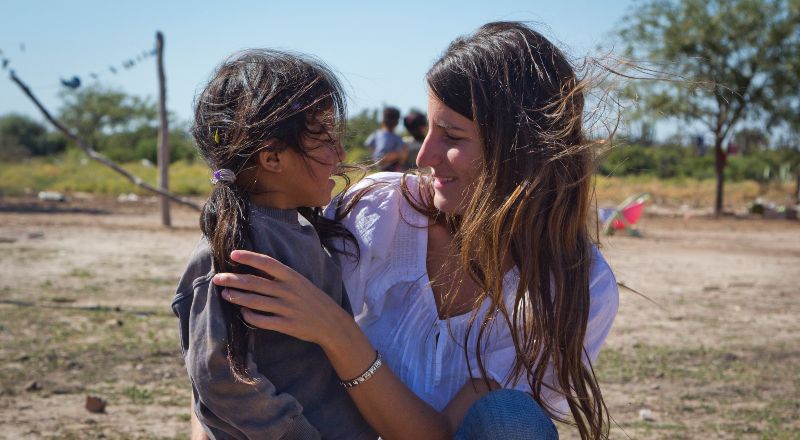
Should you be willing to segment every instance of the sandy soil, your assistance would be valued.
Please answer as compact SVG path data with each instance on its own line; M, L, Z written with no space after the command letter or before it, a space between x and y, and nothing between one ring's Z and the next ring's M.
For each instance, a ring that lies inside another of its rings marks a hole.
M176 322L168 307L184 262L199 236L194 211L173 208L174 228L162 229L154 202L127 204L95 199L75 199L68 203L49 205L17 199L0 201L0 424L4 438L185 438L188 424L188 388L178 349ZM800 222L726 218L651 216L641 222L642 239L619 235L603 239L603 251L621 283L639 293L622 289L619 315L596 368L615 425L611 438L800 438L800 319ZM104 413L90 413L83 407L87 395L98 395L108 402ZM570 427L559 426L563 438L577 438Z

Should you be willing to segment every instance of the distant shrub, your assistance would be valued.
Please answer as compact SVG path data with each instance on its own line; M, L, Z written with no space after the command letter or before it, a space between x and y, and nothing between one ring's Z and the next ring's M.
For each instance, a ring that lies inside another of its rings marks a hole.
M603 176L651 176L664 179L677 178L711 179L715 177L715 160L712 154L698 156L694 148L668 144L655 146L625 145L616 146L601 159L599 171ZM800 151L784 148L783 149L761 150L745 156L735 155L728 158L725 174L727 180L736 181L750 180L765 182L781 178L781 170L795 172L800 165Z

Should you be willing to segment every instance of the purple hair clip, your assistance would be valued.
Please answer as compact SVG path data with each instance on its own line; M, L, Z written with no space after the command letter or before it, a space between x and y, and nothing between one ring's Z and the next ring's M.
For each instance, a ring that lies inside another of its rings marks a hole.
M229 183L233 183L236 179L236 175L232 170L228 169L220 169L213 172L211 179L212 184L216 185L220 182Z
M301 104L298 102L293 102L291 106L291 111L297 111L301 108Z

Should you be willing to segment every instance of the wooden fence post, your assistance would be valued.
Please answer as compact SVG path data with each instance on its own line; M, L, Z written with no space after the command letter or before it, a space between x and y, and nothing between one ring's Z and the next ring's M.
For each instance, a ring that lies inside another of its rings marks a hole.
M169 133L167 112L166 107L166 89L163 59L164 38L162 33L159 30L156 34L157 67L159 87L159 102L158 106L159 118L158 143L158 158L159 178L158 180L159 188L164 191L168 191L169 181L169 172L170 158L168 137ZM170 201L168 197L161 196L161 211L162 225L167 226L171 226L170 210Z

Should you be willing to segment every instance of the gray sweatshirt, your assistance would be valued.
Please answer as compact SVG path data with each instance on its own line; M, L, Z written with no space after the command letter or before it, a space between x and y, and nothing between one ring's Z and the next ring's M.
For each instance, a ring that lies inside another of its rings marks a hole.
M252 330L248 358L248 369L259 382L251 385L236 381L231 373L225 352L227 335L218 291L210 281L214 274L209 243L202 238L191 257L187 268L180 281L172 307L180 321L181 341L186 367L191 380L196 404L194 411L212 439L374 439L378 437L361 416L339 380L323 351L318 345L272 331ZM350 313L350 305L343 288L340 269L322 245L314 228L295 210L282 210L258 207L251 204L250 228L253 250L274 257L307 278Z

